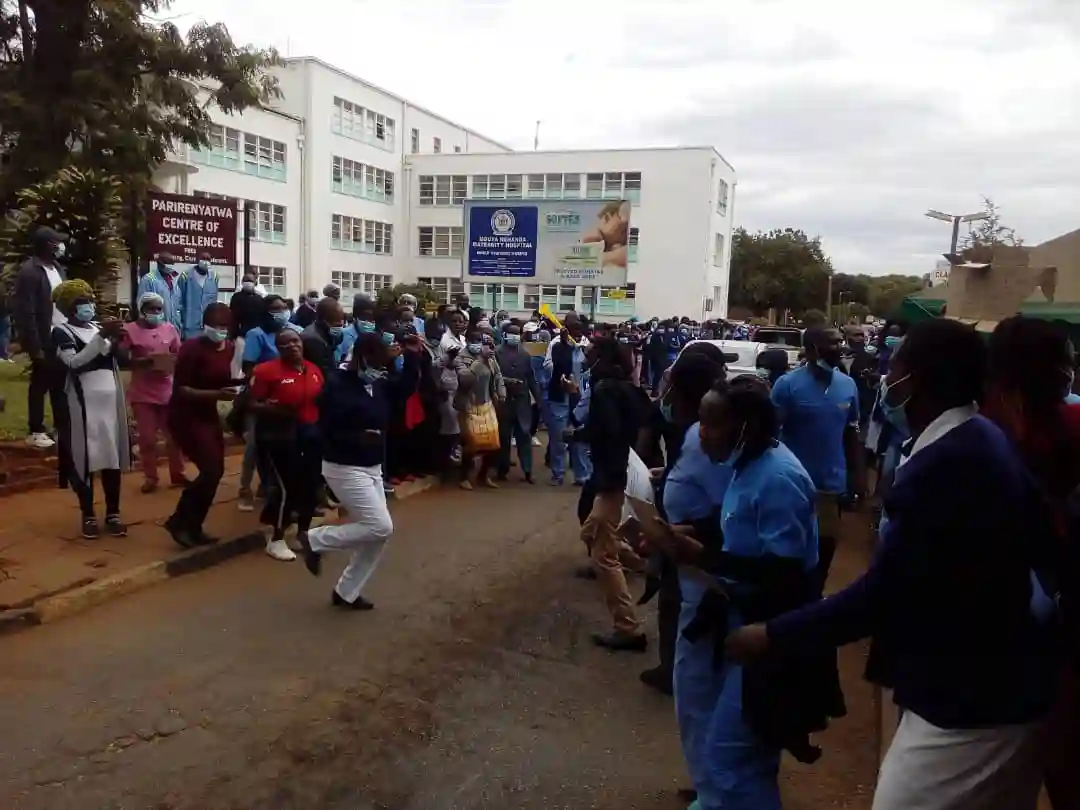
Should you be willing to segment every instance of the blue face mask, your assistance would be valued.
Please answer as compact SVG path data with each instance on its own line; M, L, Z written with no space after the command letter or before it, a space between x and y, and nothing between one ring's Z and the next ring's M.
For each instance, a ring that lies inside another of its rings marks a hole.
M146 323L150 326L158 326L164 323L165 319L163 313L148 313L144 316Z
M92 321L96 314L96 306L92 303L85 303L79 304L75 307L75 319L82 323L88 323Z
M482 348L482 344L478 343L472 343L468 344L467 348L470 353L476 355L480 354Z
M394 365L396 372L401 372L404 367L404 355L398 355L395 359Z
M276 325L283 326L289 322L289 314L287 310L282 311L271 312L272 318Z
M344 327L340 326L331 326L329 329L329 334L332 340L335 344L340 343L343 338L344 332Z
M211 326L207 325L204 328L204 335L211 341L215 343L221 343L227 338L228 332L224 330L217 329Z
M900 344L901 338L897 336L886 336L884 342L886 347L894 348Z
M357 329L358 333L363 334L374 333L376 330L376 326L373 321L359 320L357 322Z
M517 334L508 334L504 336L505 343L510 346L518 346L521 342L521 336Z
M390 332L383 332L381 336L382 342L384 345L389 346L393 344L395 340L395 335Z
M881 406L886 419L892 426L906 435L910 435L910 431L906 417L905 407L911 396L898 403L890 403L890 390L897 385L907 379L906 375L889 385L882 382L881 397Z

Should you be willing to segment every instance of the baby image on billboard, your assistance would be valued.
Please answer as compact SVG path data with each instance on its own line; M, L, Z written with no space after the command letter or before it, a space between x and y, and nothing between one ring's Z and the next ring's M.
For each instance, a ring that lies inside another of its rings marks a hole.
M631 203L621 200L564 200L494 205L490 202L467 201L468 252L465 265L465 277L531 277L540 283L579 283L616 286L625 286L629 253Z

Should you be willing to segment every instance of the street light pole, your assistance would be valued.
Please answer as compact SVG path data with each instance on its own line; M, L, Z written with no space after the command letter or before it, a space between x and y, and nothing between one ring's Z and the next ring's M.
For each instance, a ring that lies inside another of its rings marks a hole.
M989 219L991 215L986 211L960 215L956 215L944 213L936 210L930 209L925 214L927 217L951 223L952 229L951 244L949 254L956 255L958 245L960 224Z

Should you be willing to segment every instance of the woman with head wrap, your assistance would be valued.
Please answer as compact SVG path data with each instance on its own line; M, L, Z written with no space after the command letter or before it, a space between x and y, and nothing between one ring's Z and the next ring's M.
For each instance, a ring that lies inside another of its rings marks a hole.
M131 376L127 394L136 425L140 459L144 480L141 491L148 494L158 487L158 436L163 435L166 441L171 486L177 487L185 485L183 457L168 432L166 425L168 405L172 392L174 366L181 342L177 328L166 320L164 312L164 299L155 292L145 292L137 301L138 319L126 328L122 346L131 356Z
M66 406L67 418L58 420L63 427L60 437L60 457L70 485L78 495L82 516L82 536L96 539L100 531L94 510L93 479L98 474L105 496L105 530L113 536L125 536L128 531L119 514L121 472L130 468L129 436L123 392L117 365L117 349L124 336L124 325L118 321L95 322L96 311L94 291L86 281L75 279L61 283L52 293L57 310L68 320L53 328L52 339L59 362L66 371L63 402Z

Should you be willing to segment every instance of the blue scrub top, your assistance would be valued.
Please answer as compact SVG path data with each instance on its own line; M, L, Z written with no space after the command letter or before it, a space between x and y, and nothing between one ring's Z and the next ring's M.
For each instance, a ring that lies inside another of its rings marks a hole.
M720 509L733 473L733 466L714 462L705 453L700 444L699 424L695 423L687 431L679 457L666 477L663 493L663 505L668 521L674 524L687 523L705 519Z
M833 369L831 381L824 387L805 365L778 378L772 392L772 399L777 409L781 425L780 439L794 454L808 473L818 491L830 494L843 494L847 489L847 465L844 443L844 432L849 425L857 428L859 421L858 392L854 380L838 369Z
M811 571L818 566L818 531L815 507L816 489L810 476L791 450L781 442L758 458L748 463L734 474L724 496L721 518L725 550L735 555L753 558L767 554L801 560L805 571Z
M267 333L259 326L246 333L242 362L247 363L259 364L279 357L276 346L276 333Z

